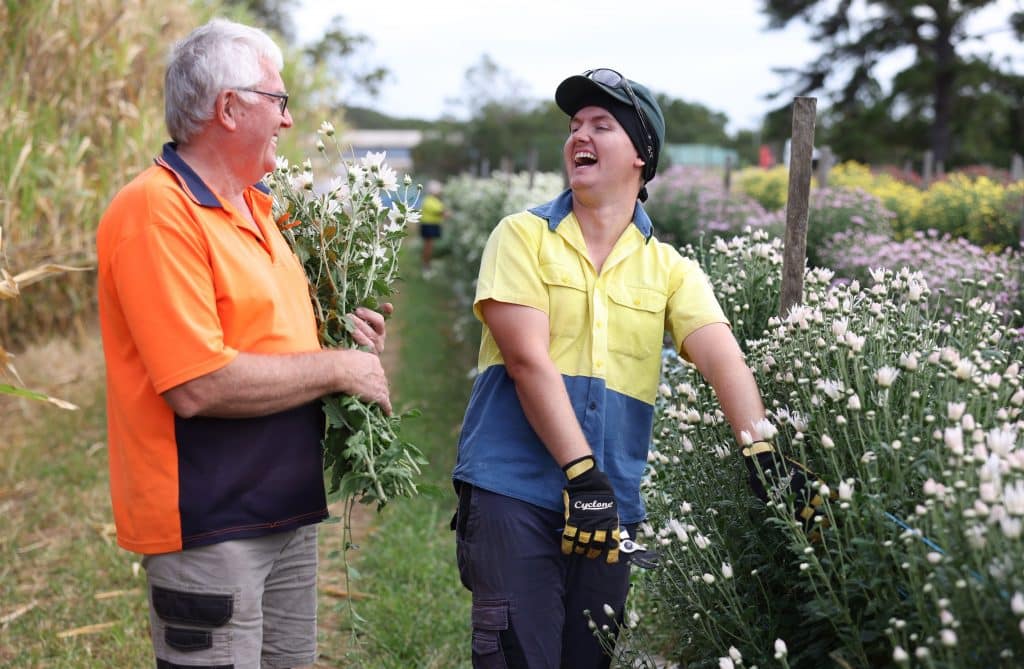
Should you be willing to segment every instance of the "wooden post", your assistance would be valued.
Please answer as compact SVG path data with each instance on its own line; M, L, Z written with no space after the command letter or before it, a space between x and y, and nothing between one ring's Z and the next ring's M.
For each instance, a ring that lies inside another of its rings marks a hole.
M785 317L793 307L802 302L803 277L806 264L806 246L816 107L816 97L796 97L793 104L791 149L789 168L789 181L786 212L786 223L780 304L780 317Z
M926 190L930 185L933 177L934 157L933 153L930 149L925 151L924 155L923 174L922 186Z
M538 161L538 151L536 147L531 147L528 152L527 160L528 172L529 175L528 188L532 190L534 184Z
M724 169L724 179L723 184L726 197L727 199L730 192L731 187L732 155L726 155Z

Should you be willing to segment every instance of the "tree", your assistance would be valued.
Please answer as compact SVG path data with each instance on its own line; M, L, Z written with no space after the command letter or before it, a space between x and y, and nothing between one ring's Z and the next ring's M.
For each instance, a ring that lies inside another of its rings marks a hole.
M373 43L367 35L352 32L347 28L342 15L334 15L328 24L323 35L316 41L304 48L303 52L313 65L327 68L338 85L332 93L333 102L340 104L340 99L350 100L355 94L364 93L372 98L378 95L380 87L391 74L386 68L372 65L363 65L358 58L363 50ZM290 43L296 40L295 26L291 18L298 0L227 0L228 4L244 8L263 26L279 33Z
M910 2L906 0L765 0L763 7L773 29L783 28L795 20L802 20L813 28L812 39L822 44L822 52L816 60L802 69L779 70L796 77L790 88L800 95L829 90L833 91L832 123L842 125L848 120L864 129L879 121L879 115L896 122L901 112L913 113L910 123L923 118L928 121L926 141L936 160L946 162L953 156L953 135L957 116L972 116L957 109L967 92L960 87L967 80L977 80L977 72L982 71L994 79L1004 75L983 56L962 55L957 50L968 42L983 37L967 32L967 18L996 0L929 0L925 2ZM908 48L915 53L915 62L896 76L892 92L887 97L875 75L875 68L884 57ZM1008 16L1007 29L1013 27Z

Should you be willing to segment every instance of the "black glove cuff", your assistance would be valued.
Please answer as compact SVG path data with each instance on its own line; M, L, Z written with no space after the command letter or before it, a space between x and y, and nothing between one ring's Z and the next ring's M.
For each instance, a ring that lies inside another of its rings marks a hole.
M562 469L569 481L573 480L596 468L596 463L592 455L586 455L571 461L565 465Z

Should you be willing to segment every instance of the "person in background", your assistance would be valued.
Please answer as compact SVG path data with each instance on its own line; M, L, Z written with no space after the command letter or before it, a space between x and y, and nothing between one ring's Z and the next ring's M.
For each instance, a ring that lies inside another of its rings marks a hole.
M171 140L151 165L113 198L97 229L99 311L106 367L111 496L119 546L144 555L152 641L158 668L203 667L288 668L313 665L316 654L317 523L327 516L320 442L324 428L320 397L343 392L391 409L387 382L379 356L386 339L383 313L357 309L355 341L375 351L321 350L304 271L271 218L271 195L260 179L274 168L279 134L292 126L279 48L263 31L216 18L173 46L165 76L166 122Z
M483 327L476 377L464 419L453 478L460 502L453 521L460 578L472 594L472 653L474 666L585 669L608 667L611 659L587 623L616 630L622 621L629 582L629 559L620 549L620 527L634 537L645 512L640 490L651 434L664 334L667 329L679 353L695 365L715 389L723 411L744 451L753 481L764 490L761 468L779 470L759 389L701 267L653 236L652 223L643 209L647 182L654 178L665 135L664 117L650 89L609 69L596 69L563 80L555 92L556 103L570 118L562 154L570 188L550 202L503 218L492 232L482 257L473 310Z
M440 238L442 233L441 225L447 214L445 207L439 196L442 192L442 184L436 180L432 180L427 183L426 193L421 207L420 226L420 234L422 241L422 268L424 276L428 278L433 275L432 260L435 240Z

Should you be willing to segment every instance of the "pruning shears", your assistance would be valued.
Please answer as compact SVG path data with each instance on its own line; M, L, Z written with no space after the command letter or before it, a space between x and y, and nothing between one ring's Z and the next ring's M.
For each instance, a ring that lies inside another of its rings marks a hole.
M645 546L634 541L629 536L628 531L624 528L620 528L620 536L619 549L620 553L624 554L630 563L638 567L645 569L653 569L659 566L659 556L657 552L647 549Z

